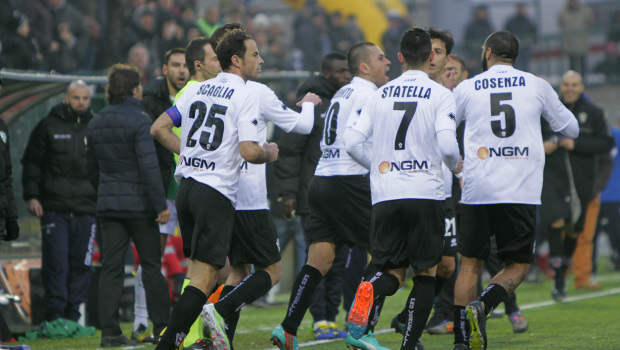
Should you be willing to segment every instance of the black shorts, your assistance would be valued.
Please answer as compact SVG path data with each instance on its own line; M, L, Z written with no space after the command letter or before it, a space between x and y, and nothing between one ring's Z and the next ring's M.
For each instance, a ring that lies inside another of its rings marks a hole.
M448 197L443 203L445 215L445 230L443 248L443 256L455 257L458 250L457 241L457 234L456 213L454 201L452 197Z
M509 259L521 263L532 263L534 256L536 205L516 204L465 205L461 205L461 227L458 244L460 253L466 257L487 260L491 247L491 235L496 237L499 258L503 261Z
M346 244L368 250L370 246L370 225L372 214L372 208L370 190L370 184L368 175L360 175L358 176L334 176L330 177L316 176L311 180L308 190L308 200L310 208L310 217L308 226L305 230L306 238L311 242L332 242L339 246Z
M373 208L371 235L371 251L373 263L381 269L391 269L411 266L415 269L427 269L435 266L441 261L445 228L444 210L442 201L422 199L401 199L376 203Z
M235 212L235 222L233 230L233 239L230 246L229 257L232 266L240 264L253 264L259 267L266 267L278 262L281 260L279 248L278 236L273 219L269 210L243 210Z
M230 200L218 191L207 185L190 178L183 178L180 183L176 199L177 214L183 243L183 252L187 258L222 267L225 265L232 237L235 210Z

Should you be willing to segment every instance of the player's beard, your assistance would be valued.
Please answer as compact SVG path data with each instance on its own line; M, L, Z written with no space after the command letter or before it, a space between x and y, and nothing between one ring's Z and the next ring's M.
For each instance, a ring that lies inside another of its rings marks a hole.
M487 71L488 69L488 63L486 59L484 58L482 58L481 63L483 71Z

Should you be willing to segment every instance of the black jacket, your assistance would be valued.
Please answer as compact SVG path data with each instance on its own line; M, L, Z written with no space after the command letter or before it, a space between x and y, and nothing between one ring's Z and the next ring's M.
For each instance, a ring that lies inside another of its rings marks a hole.
M278 160L275 164L275 173L279 181L280 189L279 195L284 199L297 198L296 214L301 215L309 215L309 209L307 195L307 187L312 178L321 153L320 148L320 142L323 132L324 118L323 114L329 108L330 100L339 88L330 86L326 79L320 75L311 77L304 82L298 91L297 98L301 99L306 93L311 92L316 94L323 100L319 108L315 108L315 119L313 129L309 135L301 135L293 133L283 134L278 143L279 151Z
M546 156L544 173L543 194L543 211L555 211L554 206L568 205L565 199L570 195L570 187L566 159L566 154L570 165L575 187L581 206L581 215L575 225L575 232L582 232L588 204L594 197L595 180L601 175L598 166L600 156L606 156L614 145L614 140L606 121L602 110L590 103L585 101L583 95L573 104L568 104L563 101L567 108L574 114L578 121L580 131L579 135L574 141L574 150L568 151L561 147ZM543 120L543 138L547 141L563 137L553 133L547 123ZM560 219L549 216L547 221L552 221ZM548 216L543 212L543 217Z
M153 139L150 133L151 120L141 108L141 101L131 97L122 102L107 106L92 120L88 127L87 136L88 143L86 155L88 174L92 184L97 188L97 216L105 218L118 218L141 219L155 218L158 213L167 209L166 200L163 190Z
M17 208L12 183L12 165L10 155L10 151L8 133L8 128L3 119L0 118L0 220L9 219L17 219L18 215Z
M90 111L81 117L71 111L66 103L61 103L53 107L47 116L38 123L32 132L22 160L23 168L22 180L23 192L23 199L27 201L34 198L39 200L44 210L56 211L66 213L87 214L94 215L96 207L96 193L87 176L85 160L86 140L86 132L88 124L93 117Z
M144 89L142 101L143 108L151 118L152 122L153 122L172 105L166 80L165 78L159 78L147 85ZM172 176L175 168L175 162L173 153L163 146L160 142L154 141L165 193L167 194L171 176Z

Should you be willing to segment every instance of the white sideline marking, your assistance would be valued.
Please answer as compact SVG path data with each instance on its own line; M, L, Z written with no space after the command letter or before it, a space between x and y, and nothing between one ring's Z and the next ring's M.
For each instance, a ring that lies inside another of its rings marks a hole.
M522 305L519 306L520 310L525 310L572 302L596 298L603 297L611 295L620 294L620 288L614 288L609 290L594 292L572 297L568 297L562 302L557 302L550 300ZM299 347L309 347L338 341L342 341L342 339L333 339L329 340L312 341L299 344ZM391 332L395 331L391 328L386 329L382 329L373 333L377 334L382 334ZM264 350L272 350L275 348L273 346L271 347ZM497 309L496 312L503 312L503 310Z

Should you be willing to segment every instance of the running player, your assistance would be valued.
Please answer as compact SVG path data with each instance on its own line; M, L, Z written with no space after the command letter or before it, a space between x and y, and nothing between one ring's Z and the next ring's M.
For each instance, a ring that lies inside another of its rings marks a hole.
M152 132L160 142L172 151L180 154L179 164L176 170L176 176L180 183L177 198L177 207L186 256L190 257L192 279L173 310L168 328L162 336L156 350L173 349L181 345L186 334L207 300L207 294L215 286L215 274L225 263L232 236L239 169L242 159L254 163L262 163L277 160L278 146L270 143L259 145L260 138L258 132L259 105L257 97L248 91L245 84L248 79L258 77L263 61L258 52L255 41L243 30L232 31L223 38L216 51L223 72L215 78L190 87L177 103L157 119L152 128ZM184 125L180 141L172 130L173 126ZM219 333L223 334L224 325L219 322Z
M430 79L427 74L434 55L429 34L421 28L411 28L402 35L399 56L404 72L398 79L389 83L371 96L359 119L345 134L346 150L356 159L370 169L373 210L372 215L371 242L373 261L380 270L369 280L360 284L348 318L348 327L351 336L357 339L362 337L368 324L373 304L383 297L393 295L403 283L408 265L414 268L414 286L407 300L407 322L401 349L415 349L431 310L434 296L436 264L441 260L445 227L443 207L444 193L442 162L457 174L462 168L456 138L454 116L455 106L451 91ZM371 156L364 146L364 142L372 135L373 141Z
M347 60L350 71L354 77L352 81L338 90L332 99L326 115L323 137L320 143L322 154L308 189L308 197L311 210L310 222L306 231L306 238L310 241L307 264L303 266L294 283L286 316L281 324L276 327L271 335L272 343L282 349L297 349L297 330L310 304L315 289L330 269L338 249L345 244L369 250L369 233L371 210L368 170L349 156L345 149L343 134L348 123L357 119L366 103L368 97L388 81L386 74L389 69L390 62L375 44L364 42L353 46L348 50ZM372 334L372 341L377 342Z
M462 256L461 265L455 287L454 323L455 349L487 349L486 316L512 293L526 276L533 258L535 219L536 205L540 205L543 177L544 155L540 119L541 115L548 121L552 129L572 138L576 137L579 131L576 119L564 106L551 86L542 79L513 67L519 48L518 40L511 32L499 31L490 35L483 44L481 59L484 72L462 83L455 89L454 94L457 105L457 122L466 121L464 141L465 166L462 199L462 223L459 238L459 251ZM496 238L499 258L505 262L505 268L491 280L490 284L476 300L476 282L482 266L490 251L490 239L493 234Z

